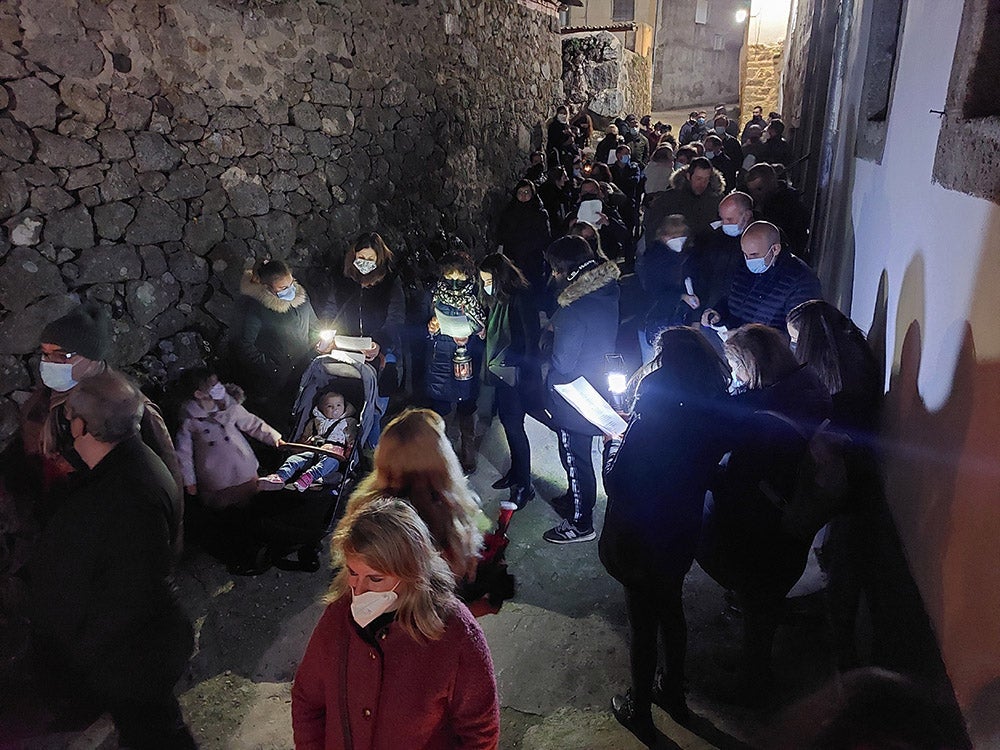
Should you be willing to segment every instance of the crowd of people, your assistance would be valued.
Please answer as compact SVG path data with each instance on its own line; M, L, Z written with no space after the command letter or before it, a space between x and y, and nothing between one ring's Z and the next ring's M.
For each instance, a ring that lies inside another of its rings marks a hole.
M788 178L790 151L780 116L756 109L743 128L719 106L712 120L694 111L679 130L630 114L596 132L594 117L561 106L497 221L498 249L479 258L455 248L441 255L417 299L404 293L399 257L376 232L361 233L325 286L309 289L282 260L268 259L246 272L230 356L182 377L178 413L166 415L108 362L112 338L108 311L89 302L47 326L41 337L41 384L25 408L21 440L28 469L37 475L42 533L31 569L30 615L47 663L113 717L128 747L194 747L171 691L191 650L192 631L168 583L171 567L182 551L185 503L229 538L233 572L260 571L255 525L277 489L304 492L346 472L355 453L368 450L371 471L353 488L331 542L336 577L295 679L291 704L296 747L496 748L499 735L499 705L489 649L475 616L495 610L476 585L487 522L466 475L476 470L480 412L497 415L509 448L510 468L493 484L508 514L535 499L526 416L552 429L566 475L566 492L548 500L559 520L542 538L557 545L595 540L602 564L622 584L631 628L631 686L611 700L614 716L648 745L656 741L650 706L657 704L682 723L691 718L685 695L686 625L681 591L694 560L733 594L744 617L742 699L768 694L772 645L784 598L803 572L815 532L830 521L825 543L838 654L845 669L858 664L853 627L863 590L875 623L887 623L871 564L871 516L882 512L873 450L884 383L859 328L826 301L809 258L809 213ZM340 348L325 330L366 342L353 356L374 373L375 430L360 429L363 406L335 388L322 389L305 407L302 433L292 434L292 412L308 363ZM582 378L622 413L628 427L609 435L555 391ZM591 454L597 437L604 437L602 473L608 501L603 530L594 525L599 482ZM626 401L609 377L609 354L638 368ZM815 456L821 438L847 477L834 489L816 480L833 462ZM453 413L459 439L452 445L444 419ZM826 490L821 510L808 508Z

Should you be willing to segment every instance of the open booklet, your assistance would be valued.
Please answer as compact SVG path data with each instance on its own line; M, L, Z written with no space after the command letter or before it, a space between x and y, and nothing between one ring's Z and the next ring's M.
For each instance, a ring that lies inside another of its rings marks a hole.
M625 421L584 377L580 377L570 383L553 385L554 390L568 402L578 413L608 436L618 436L624 433L627 426Z
M364 352L373 348L373 342L371 337L355 337L343 335L335 335L334 342L336 348L343 351Z

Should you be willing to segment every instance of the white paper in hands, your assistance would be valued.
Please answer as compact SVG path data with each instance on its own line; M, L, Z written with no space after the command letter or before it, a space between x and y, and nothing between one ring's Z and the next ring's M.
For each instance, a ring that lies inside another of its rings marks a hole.
M623 434L627 426L625 421L584 377L580 377L570 383L553 385L554 390L568 402L578 413L608 436L615 437Z
M463 314L455 316L445 314L440 310L436 310L435 315L440 327L441 334L455 338L467 338L476 332L468 318Z
M340 335L336 335L334 338L335 347L340 350L358 352L365 352L373 348L373 342L371 337L355 337Z
M600 226L600 215L603 210L603 203L599 200L585 200L580 203L577 214L577 219L591 224L594 226Z

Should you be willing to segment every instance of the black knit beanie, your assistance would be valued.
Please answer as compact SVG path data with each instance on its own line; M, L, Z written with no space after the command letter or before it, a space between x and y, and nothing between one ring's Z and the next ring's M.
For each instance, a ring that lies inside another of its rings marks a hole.
M64 316L48 324L43 330L41 336L41 343L55 344L68 352L78 353L90 360L105 360L110 353L112 341L112 330L111 319L105 308L93 303L84 303Z

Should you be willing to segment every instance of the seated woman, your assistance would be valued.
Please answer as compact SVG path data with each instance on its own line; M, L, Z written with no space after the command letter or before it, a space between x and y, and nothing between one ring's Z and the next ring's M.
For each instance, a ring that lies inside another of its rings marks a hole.
M336 531L332 544L333 558L338 570L327 597L328 605L312 634L292 687L292 725L296 748L462 748L466 750L494 750L499 744L499 704L492 662L484 635L468 609L453 594L454 579L434 546L426 526L410 505L397 499L379 499L349 512Z
M687 631L682 601L683 582L696 554L705 495L725 450L717 425L726 405L729 369L700 333L688 328L667 328L657 340L657 367L641 380L632 419L623 437L605 443L604 483L609 498L598 552L607 571L624 585L631 630L630 660L632 676L631 692L613 697L612 709L617 719L649 745L656 737L650 710L653 701L681 722L688 717L684 688ZM657 634L661 634L665 657L659 670L657 654Z
M730 455L723 474L706 501L702 537L697 560L714 579L737 594L744 612L744 669L741 686L744 699L759 699L770 677L770 652L783 599L804 571L810 542L784 531L779 500L793 497L801 463L809 444L807 436L830 414L830 396L814 371L796 361L781 333L767 325L749 324L734 331L725 344L725 352L736 381L741 384L730 400L726 439Z

